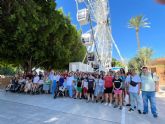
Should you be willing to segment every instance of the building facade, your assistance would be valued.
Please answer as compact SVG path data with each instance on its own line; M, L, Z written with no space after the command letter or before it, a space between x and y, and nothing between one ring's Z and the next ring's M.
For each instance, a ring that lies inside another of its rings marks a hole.
M165 58L158 58L160 59L156 59L152 61L151 60L150 67L151 71L156 73L159 77L159 81L160 85L165 85Z

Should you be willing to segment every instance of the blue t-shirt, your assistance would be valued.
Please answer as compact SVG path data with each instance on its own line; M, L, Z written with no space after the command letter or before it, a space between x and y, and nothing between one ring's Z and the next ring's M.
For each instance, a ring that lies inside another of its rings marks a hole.
M59 80L59 85L62 86L63 86L64 80L64 78L62 76Z

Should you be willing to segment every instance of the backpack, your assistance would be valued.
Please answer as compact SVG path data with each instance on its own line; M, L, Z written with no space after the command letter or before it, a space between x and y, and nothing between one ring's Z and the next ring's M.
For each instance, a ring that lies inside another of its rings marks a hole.
M141 79L142 73L142 72L139 74L139 75ZM153 73L151 73L152 78L153 80Z

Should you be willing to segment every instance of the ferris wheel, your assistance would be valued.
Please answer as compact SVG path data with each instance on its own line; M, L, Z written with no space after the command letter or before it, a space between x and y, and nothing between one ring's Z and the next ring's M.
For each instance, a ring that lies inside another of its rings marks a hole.
M89 61L92 61L95 65L99 65L100 70L108 71L111 67L112 57L112 50L113 46L115 47L119 55L122 62L124 62L124 60L112 36L111 27L111 20L109 15L110 13L109 0L74 0L76 1L77 13L77 19L80 25L81 26L88 25L89 29L89 30L82 34L82 41L86 47L87 49L87 55L94 55L94 59Z

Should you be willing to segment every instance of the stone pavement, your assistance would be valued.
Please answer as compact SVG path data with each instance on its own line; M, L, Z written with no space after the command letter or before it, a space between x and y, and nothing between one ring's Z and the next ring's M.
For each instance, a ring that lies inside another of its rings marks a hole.
M78 100L67 98L60 98L54 99L49 95L27 95L23 94L11 93L10 92L6 93L3 91L0 92L0 124L164 124L165 122L165 99L164 97L158 98L158 108L159 116L157 119L153 118L151 114L145 115L139 115L136 111L131 113L128 112L128 108L126 107L122 110L112 108L114 107L104 106L103 104L99 103L88 103L87 104L85 100Z

